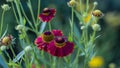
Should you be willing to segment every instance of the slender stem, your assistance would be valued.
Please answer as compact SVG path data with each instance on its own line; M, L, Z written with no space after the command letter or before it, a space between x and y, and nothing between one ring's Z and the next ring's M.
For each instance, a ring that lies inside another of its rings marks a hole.
M21 25L22 23L22 15L20 9L19 2L21 1L17 0L14 0L17 10L19 17Z
M10 49L12 52L14 58L16 56L15 53L14 49L13 49L12 45L10 45Z
M10 56L6 50L5 51L5 52L7 56L9 59L10 60L12 60Z
M49 29L51 32L51 23L49 21L48 26L49 24Z
M89 8L89 0L86 0L86 14L88 12Z
M53 59L52 68L56 68L56 57L53 57Z
M15 10L13 2L11 2L12 6L13 12L15 16L17 23L19 23L17 15L15 11Z
M30 0L28 0L28 1L30 5L29 4L28 6L30 10L30 12L32 16L33 21L35 24L35 19L34 14L32 8L31 4L32 5Z
M80 49L78 49L77 54L74 61L73 67L74 68L76 68L74 66L76 66L78 61L78 58L80 54L78 53L80 53Z
M0 36L1 38L3 27L3 23L5 11L3 10L1 21L1 25L0 28L1 26L0 31Z
M71 29L71 34L72 40L73 42L73 38L74 28L74 8L72 6L72 20L71 24L72 22Z
M39 16L40 10L40 6L41 0L38 0L38 6L37 17L37 22L35 23L39 23L38 14Z
M28 22L28 23L32 28L33 30L34 28L31 22L28 18L22 6L21 2L20 1L20 6L23 14Z

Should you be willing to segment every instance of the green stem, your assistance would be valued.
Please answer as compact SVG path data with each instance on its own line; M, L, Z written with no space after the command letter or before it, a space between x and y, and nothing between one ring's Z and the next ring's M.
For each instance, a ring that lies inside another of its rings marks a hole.
M53 59L52 68L56 68L56 57L53 57Z
M51 23L49 21L48 26L49 24L49 29L51 32Z
M35 19L34 14L32 8L32 6L30 5L32 5L30 0L28 0L29 4L28 6L30 10L30 12L32 16L33 21L35 24Z
M28 18L22 6L21 1L20 4L21 10L23 14L28 22L28 23L30 26L30 28L31 26L33 30L34 28L31 22Z
M35 23L39 23L38 14L39 16L40 10L40 6L41 0L38 0L38 6L37 17L37 22Z
M3 27L3 23L5 11L3 10L2 16L1 19L1 24L0 28L1 26L0 31L0 36L1 38Z
M89 8L89 0L86 0L86 14L88 12Z
M15 16L17 23L19 23L17 15L15 11L15 9L13 3L14 2L11 2L12 6L13 12Z
M10 56L6 50L5 51L5 52L10 61L12 60Z
M15 52L11 44L10 46L10 50L12 51L13 57L16 57Z
M14 0L17 10L19 17L21 25L22 23L22 16L19 4L20 1L18 0Z
M72 40L73 42L73 38L74 28L74 8L72 6L72 17L71 28L71 34Z

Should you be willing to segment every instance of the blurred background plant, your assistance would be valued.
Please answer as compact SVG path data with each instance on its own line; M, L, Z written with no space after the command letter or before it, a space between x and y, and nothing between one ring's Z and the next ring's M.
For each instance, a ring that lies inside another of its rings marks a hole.
M101 28L101 31L97 32L97 35L100 35L99 39L98 37L95 43L96 45L95 50L97 51L97 55L101 55L104 59L104 64L105 62L104 68L108 68L106 67L113 68L119 68L120 66L120 62L119 57L120 59L119 52L120 54L119 45L119 30L120 22L119 18L120 14L119 13L120 9L119 5L120 1L118 0L90 0L89 3L89 7L87 7L86 3L88 2L81 0L76 0L76 6L74 7L76 11L77 12L81 14L86 14L81 18L84 18L82 23L81 21L81 19L79 16L75 16L74 14L74 25L77 26L77 29L83 26L82 30L84 27L85 26L78 23L80 23L85 24L90 21L90 20L92 16L90 15L94 8L99 9L104 13L104 17L96 21L100 24ZM21 16L22 15L23 18L21 18L17 21L15 16L14 15L13 6L15 6L14 9L16 13L17 9L18 11L16 4L17 2L12 4L12 2L6 2L5 0L1 0L0 3L0 5L3 5L5 3L9 4L10 8L8 12L7 10L5 13L4 20L4 25L0 27L1 28L3 29L1 33L5 33L4 32L6 29L8 23L8 27L7 34L11 34L16 38L15 43L16 41L15 47L13 47L13 49L15 52L17 54L22 51L25 47L26 46L22 47L20 46L23 41L19 42L21 40L17 39L20 37L22 40L25 36L25 34L23 34L19 33L25 30L27 31L30 42L34 42L34 39L39 35L37 31L33 32L30 30L29 29L30 25L28 22L37 23L41 21L39 21L37 18L37 10L39 13L46 7L55 8L57 10L55 18L53 19L51 24L53 29L61 29L65 35L66 36L68 36L71 31L69 30L70 26L68 26L70 21L68 20L71 19L71 8L68 7L67 2L69 2L69 0L57 1L59 0L51 0L47 1L45 0L41 0L41 5L39 6L41 10L41 11L38 11L37 8L38 10L37 4L38 6L38 0L30 0L32 5L32 10L36 20L36 22L34 22L34 18L32 18L31 14L31 10L29 10L30 6L30 2L25 0L21 0L21 3L22 7L20 6L18 6L19 8L24 9L25 13L30 21L29 21L24 17L23 16L25 16L23 12L24 11L20 11L22 12ZM84 58L85 57L79 57L79 62L82 63ZM10 55L12 58L11 50L8 49L7 51ZM3 10L0 7L0 15L2 15ZM92 30L93 29L89 29L88 33L90 34ZM80 29L76 32L80 32L80 36L82 31ZM12 66L17 66L19 67L18 63L16 64L15 64ZM31 43L30 44L26 44L22 43L22 45L30 45ZM1 68L2 68L3 64L1 62ZM16 16L19 16L19 13L17 13ZM29 50L29 47L27 47L26 50ZM25 24L20 24L20 22L22 22ZM21 30L20 28L19 30L18 26L22 28ZM93 6L97 4L97 6L95 7ZM87 14L83 12L86 11L87 13ZM85 10L87 9L85 8L91 8L89 9ZM35 29L36 31L36 27L34 25ZM94 23L95 23L95 21L91 22ZM17 28L19 31L16 31ZM12 61L11 63L11 64L8 65L12 65ZM0 18L2 20L1 16ZM48 28L44 29L47 30L47 29ZM92 23L91 26L93 25ZM34 68L34 63L33 66ZM26 3L27 1L27 5ZM75 14L77 15L79 14ZM43 59L42 57L41 59ZM27 62L26 64L28 64ZM37 66L36 64L35 66ZM28 68L30 68L29 66ZM82 4L79 4L80 3ZM15 28L16 26L16 29ZM25 27L27 28L24 28ZM24 64L23 65L24 67Z

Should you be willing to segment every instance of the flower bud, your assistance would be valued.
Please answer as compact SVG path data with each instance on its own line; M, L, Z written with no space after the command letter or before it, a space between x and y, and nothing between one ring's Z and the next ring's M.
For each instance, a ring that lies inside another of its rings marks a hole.
M22 25L18 25L14 28L17 30L21 30L25 27Z
M77 2L74 0L72 0L67 3L69 7L75 7Z
M12 41L13 37L10 35L8 36L3 37L1 41L2 45L9 45Z
M81 26L81 30L84 30L85 28L85 26Z
M4 4L1 6L4 11L6 11L10 9L10 8L8 4Z
M104 15L103 14L100 10L94 10L92 13L93 16L100 18Z
M110 63L109 66L109 68L116 68L116 65L114 63Z
M26 46L24 50L26 52L28 52L32 50L32 47L30 46Z
M100 25L98 24L94 24L93 26L92 24L92 29L95 31L100 31L101 29Z
M3 45L3 46L0 47L1 51L3 51L7 49L7 47Z
M95 1L93 4L94 4L94 6L98 5L98 2Z

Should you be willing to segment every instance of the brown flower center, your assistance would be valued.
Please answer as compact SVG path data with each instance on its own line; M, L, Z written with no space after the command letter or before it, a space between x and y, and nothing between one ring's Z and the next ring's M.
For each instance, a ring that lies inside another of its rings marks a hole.
M65 39L62 37L59 37L55 38L55 45L60 48L64 46L65 46L66 42L65 44Z
M43 41L48 42L52 41L54 39L54 35L49 31L47 31L42 34Z
M48 8L46 8L44 9L42 14L46 16L48 16L50 13L50 9Z

